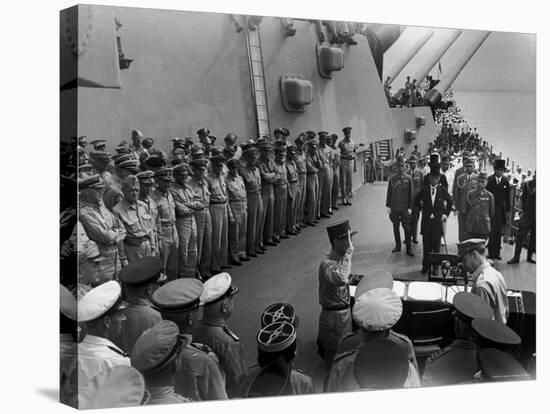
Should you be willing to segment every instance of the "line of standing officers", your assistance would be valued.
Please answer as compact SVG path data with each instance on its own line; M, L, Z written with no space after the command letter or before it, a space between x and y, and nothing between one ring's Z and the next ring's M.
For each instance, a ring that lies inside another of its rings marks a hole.
M93 286L116 278L122 268L144 256L158 256L161 260L163 273L171 280L186 277L204 279L264 254L268 246L275 246L291 236L296 236L305 226L315 226L321 218L326 218L339 208L337 200L340 193L343 205L351 205L353 173L356 169L355 145L351 139L351 127L345 127L343 139L336 146L337 135L322 131L317 133L310 131L299 134L293 144L289 142L287 128L276 128L273 139L262 137L237 146L235 133L225 136L225 147L213 145L216 140L205 127L197 131L198 143L189 138L174 138L170 156L152 146L152 138L143 139L142 132L132 131L132 143L122 142L113 154L107 153L105 140L94 140L94 149L87 154L85 137L78 137L78 188L80 196L79 224L85 236L97 244L101 257L101 271L91 279L80 282Z

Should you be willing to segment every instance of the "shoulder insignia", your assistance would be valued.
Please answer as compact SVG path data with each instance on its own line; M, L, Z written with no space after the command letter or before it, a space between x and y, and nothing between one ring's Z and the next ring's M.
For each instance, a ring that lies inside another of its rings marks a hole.
M223 327L224 332L225 332L235 341L240 341L240 338L226 326Z
M108 348L114 352L124 357L129 357L129 354L128 354L120 349L118 347L114 346L107 345Z
M208 346L204 344L193 342L188 345L191 346L191 347L206 353L208 353L212 352L212 349Z
M346 351L339 353L334 357L333 362L343 359L354 354L358 352L358 349L354 349L352 350Z

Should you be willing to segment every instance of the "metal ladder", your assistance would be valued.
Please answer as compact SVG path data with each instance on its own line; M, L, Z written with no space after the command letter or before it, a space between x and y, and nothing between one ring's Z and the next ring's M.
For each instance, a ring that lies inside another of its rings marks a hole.
M270 127L268 106L265 81L262 50L261 45L260 29L258 25L255 30L250 30L248 24L245 24L248 58L251 83L253 95L256 117L256 121L258 136L270 135Z

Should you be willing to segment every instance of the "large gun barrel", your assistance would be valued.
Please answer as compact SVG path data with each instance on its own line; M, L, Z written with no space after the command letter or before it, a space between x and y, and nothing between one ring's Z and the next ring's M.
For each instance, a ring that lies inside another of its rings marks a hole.
M437 106L446 92L458 76L487 38L491 32L489 31L482 31L466 52L459 59L444 78L433 88L426 93L424 100L433 108Z
M390 77L388 85L390 85L412 59L428 41L434 34L434 30L429 30L424 33L417 41L414 45L395 65L388 75Z
M398 25L369 24L368 23L367 27L377 38L380 43L381 49L384 54L397 40L400 36L403 31L403 27Z
M451 34L441 45L437 50L418 70L415 74L413 79L417 79L417 83L421 83L424 79L430 72L435 65L458 38L461 34L463 30L454 30Z

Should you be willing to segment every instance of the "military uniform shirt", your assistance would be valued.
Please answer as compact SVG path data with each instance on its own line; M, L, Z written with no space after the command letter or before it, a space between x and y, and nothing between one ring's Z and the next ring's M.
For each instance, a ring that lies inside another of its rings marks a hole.
M128 304L124 312L126 316L126 320L123 326L123 332L122 336L124 344L124 350L128 353L130 353L137 340L142 333L156 324L162 321L162 316L157 310L153 309L151 303L144 299L127 299Z
M194 336L197 341L210 347L218 357L221 366L225 374L226 382L226 388L229 398L238 397L241 393L242 383L246 375L246 369L244 351L240 340L227 326L220 324L211 324L202 322L197 329Z
M506 324L509 313L509 307L507 295L507 288L506 283L502 275L487 262L476 269L472 274L473 280L471 292L479 296L487 302L494 311L495 320L499 321Z
M241 170L241 175L243 179L247 193L258 193L261 189L261 176L259 168L251 166L247 164Z
M319 158L317 152L313 153L312 154L309 150L306 154L306 169L307 173L317 173L319 169L321 166Z
M196 209L203 209L209 206L210 202L210 192L208 183L206 179L199 179L193 175L189 180L188 184L191 189L193 193L193 199L195 202Z
M466 231L472 233L485 234L489 234L491 230L491 220L494 215L494 198L493 194L486 190L480 190L476 189L469 192L466 197L469 208L466 225Z
M297 151L296 154L296 159L295 161L296 165L296 169L299 175L300 174L304 174L307 172L306 161L306 157L303 151Z
M260 171L261 181L262 186L272 185L276 177L275 162L271 159L259 158L257 165Z
M288 182L297 182L298 180L298 173L295 161L287 160L286 163L287 176Z
M210 203L225 203L227 200L227 188L224 176L220 174L220 176L216 176L215 174L210 174L205 178L209 185L210 197Z
M147 389L150 395L150 398L146 405L169 404L191 402L192 400L184 397L176 393L173 386L148 386Z
M458 339L440 351L430 356L426 363L422 381L423 386L437 386L458 384L472 379L474 375L479 369L477 361L477 345L472 341L462 339Z
M175 203L172 194L168 191L165 193L160 192L157 188L152 195L153 199L157 205L157 208L159 215L161 225L169 225L175 223Z
M351 254L347 254L340 258L330 252L321 262L319 270L319 302L322 307L349 306L350 302L349 285L349 277L351 269Z
M469 175L464 173L456 178L456 182L453 188L453 194L454 204L460 213L465 214L468 212L468 205L466 196L470 191L474 190L477 185L477 174L473 173Z
M229 201L233 202L238 201L247 201L247 193L243 179L239 174L235 177L228 175L226 179L227 191L228 193Z
M274 163L275 167L276 176L276 180L273 185L284 185L288 184L287 175L286 163L284 161L281 164L277 162Z
M94 206L84 203L80 209L80 213L79 220L82 224L89 238L98 244L99 249L115 246L126 237L126 231L119 221L111 212L106 209L102 203L98 206Z
M388 207L392 210L398 212L403 212L413 207L413 181L410 175L404 174L397 174L390 177L388 181L388 185L386 203L386 207Z
M340 149L341 159L348 160L353 160L355 157L355 145L352 139L348 141L345 139L338 144L338 148Z
M194 204L193 197L194 197L192 189L186 185L182 186L177 183L174 183L170 191L173 197L175 205L176 217L188 217L192 216L193 212L192 208Z
M138 199L133 206L124 199L123 199L113 208L113 212L117 218L121 220L126 230L126 234L125 241L141 241L145 238L151 240L154 236L152 229L153 218L147 211L147 205Z
M412 179L413 185L413 198L419 193L421 189L423 184L424 176L423 172L418 168L414 168L416 169L414 171L410 171L410 175Z

